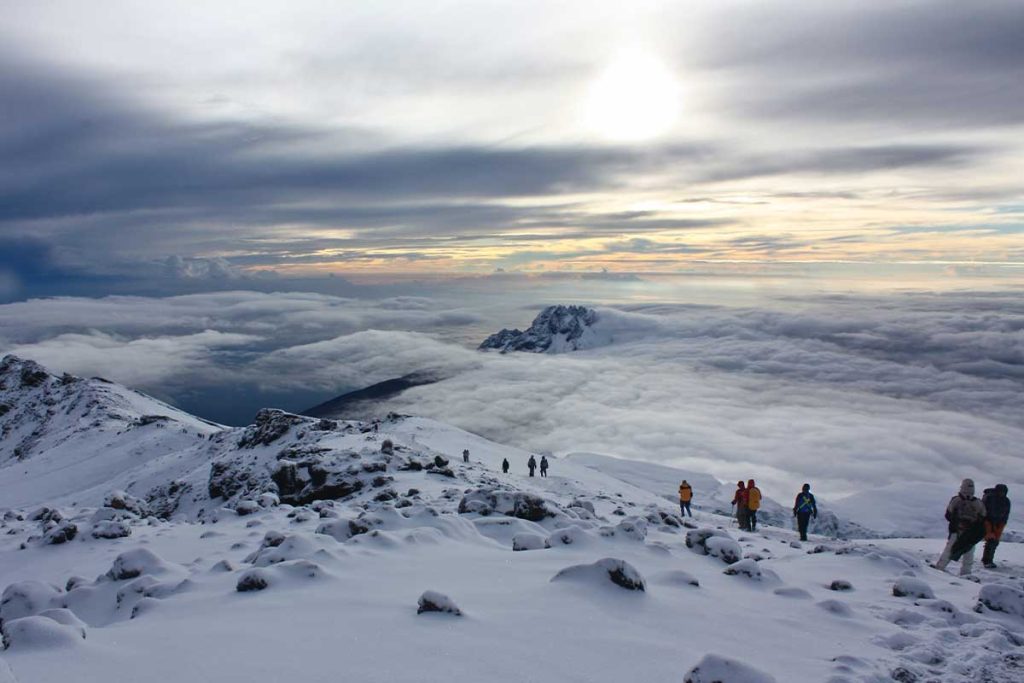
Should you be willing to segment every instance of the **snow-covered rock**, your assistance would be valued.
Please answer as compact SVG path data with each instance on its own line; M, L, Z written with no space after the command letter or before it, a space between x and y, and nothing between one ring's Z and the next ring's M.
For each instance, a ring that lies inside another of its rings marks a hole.
M698 664L688 671L684 678L684 683L778 683L775 678L734 659L712 654L703 657Z
M159 557L149 549L140 547L125 552L118 555L105 576L116 581L126 580L146 575L162 574L168 570L168 565Z
M455 616L462 616L462 611L450 597L442 593L432 590L428 590L421 594L418 600L417 614L430 613L436 613L449 614Z
M570 566L558 572L551 580L556 581L566 581L583 582L598 585L605 585L609 582L624 589L642 592L646 591L646 583L638 571L626 561L614 558L604 558L593 563Z
M983 585L978 596L978 611L983 607L990 610L1020 617L1024 617L1024 591L1006 585L994 584Z
M933 589L923 580L908 576L902 576L897 579L892 588L892 594L897 597L908 597L916 599L934 599L935 595Z
M16 651L31 649L44 649L66 647L73 647L86 638L86 631L84 627L68 625L47 616L34 615L3 622L2 630L4 648Z
M538 534L530 533L519 533L514 536L512 547L514 551L519 551L538 550L551 547L546 538Z
M742 548L738 542L733 539L723 536L711 536L706 539L704 544L708 555L712 556L719 559L726 564L733 564L739 562L742 558L743 553Z

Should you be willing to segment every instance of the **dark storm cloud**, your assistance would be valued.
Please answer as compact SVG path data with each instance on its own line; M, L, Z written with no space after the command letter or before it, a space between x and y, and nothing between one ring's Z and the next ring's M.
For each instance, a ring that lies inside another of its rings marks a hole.
M751 88L746 78L729 95L730 106L745 115L819 120L835 126L852 120L878 120L890 125L977 126L1012 124L1024 121L1024 81L1021 70L1024 59L1024 3L1007 1L978 3L874 3L870 8L859 2L812 3L782 8L775 4L765 4L728 14L717 28L704 34L715 39L698 45L691 59L710 69L742 73L772 87Z

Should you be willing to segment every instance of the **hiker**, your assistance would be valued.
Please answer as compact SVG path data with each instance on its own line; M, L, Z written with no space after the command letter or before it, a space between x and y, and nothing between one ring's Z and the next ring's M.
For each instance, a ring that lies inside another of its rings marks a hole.
M951 499L946 508L945 517L949 523L947 543L940 557L933 567L944 571L950 561L960 560L960 576L970 575L974 557L974 547L985 535L984 521L986 514L986 507L975 495L975 486L973 480L968 478L962 481L958 494Z
M691 519L693 516L690 507L693 495L693 491L691 486L684 478L679 487L679 497L681 512L681 516L685 517L688 512Z
M540 473L542 477L547 477L548 463L546 456L542 456L540 463Z
M537 466L537 463L533 455L531 455L528 461L529 475L530 477L534 477L536 475L534 473Z
M747 492L743 481L737 481L737 489L731 504L736 506L736 516L740 530L749 530L747 502Z
M469 463L469 451L468 449L464 449L462 453L464 463Z
M750 479L747 484L747 489L748 527L748 531L756 531L757 519L757 512L761 503L761 491L756 487L754 479Z
M985 528L985 542L982 559L983 566L988 569L995 569L994 554L1008 519L1011 507L1011 503L1007 496L1009 490L1005 484L998 484L994 487L985 490L982 499L986 509Z
M502 464L502 470L504 474L507 474L509 470L510 466L510 464L507 458L504 458Z
M816 519L818 513L814 496L810 491L810 484L803 484L801 493L797 494L793 510L793 514L797 517L798 527L801 541L808 541L807 534L809 523L812 517Z

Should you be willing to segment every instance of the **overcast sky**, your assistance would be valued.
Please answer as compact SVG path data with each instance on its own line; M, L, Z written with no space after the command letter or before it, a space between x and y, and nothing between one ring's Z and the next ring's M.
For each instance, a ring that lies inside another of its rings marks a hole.
M221 2L194 4L42 1L5 4L0 22L0 301L57 290L117 291L124 279L156 276L178 282L263 278L512 271L680 271L705 263L853 262L862 264L924 262L990 267L1019 277L1024 252L1024 3L1016 2L513 2Z

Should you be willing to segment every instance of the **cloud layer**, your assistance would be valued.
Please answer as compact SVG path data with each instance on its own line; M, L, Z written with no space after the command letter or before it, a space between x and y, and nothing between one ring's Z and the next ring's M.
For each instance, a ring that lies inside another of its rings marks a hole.
M490 329L495 311L489 308L453 308L442 301L410 297L365 301L319 295L230 292L159 299L116 297L101 300L55 299L0 306L0 349L35 358L59 370L103 375L170 397L228 390L278 396L294 411L344 391L423 369L443 370L454 376L437 384L412 389L382 408L435 417L490 437L535 450L601 452L704 470L725 479L752 476L781 491L810 479L834 495L903 480L945 482L972 475L982 481L1013 480L1020 465L1019 444L1024 442L1024 310L1017 292L800 297L757 308L641 303L601 310L601 324L614 342L602 348L558 356L480 353L470 346L477 329Z

